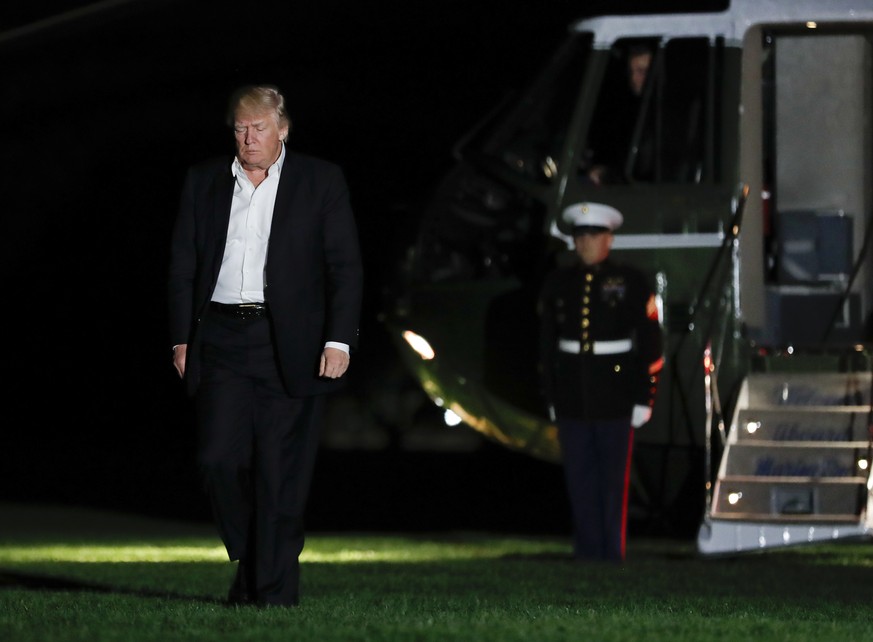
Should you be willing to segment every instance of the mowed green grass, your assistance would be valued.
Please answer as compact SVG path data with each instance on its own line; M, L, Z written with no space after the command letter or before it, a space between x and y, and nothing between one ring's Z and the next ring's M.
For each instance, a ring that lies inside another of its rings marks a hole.
M483 533L310 533L302 559L302 604L294 609L226 606L223 601L234 570L210 524L182 523L70 508L0 504L0 638L3 642L70 640L94 641L181 640L443 641L448 640L541 641L559 640L700 642L708 640L873 641L873 545L868 541L842 542L748 554L732 558L701 558L692 541L630 539L625 564L579 564L568 557L569 542L562 538Z

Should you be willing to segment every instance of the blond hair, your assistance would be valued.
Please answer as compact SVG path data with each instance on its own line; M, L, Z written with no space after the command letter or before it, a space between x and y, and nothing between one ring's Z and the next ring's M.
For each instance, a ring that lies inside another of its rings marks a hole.
M268 113L274 116L280 129L287 127L290 133L291 127L291 122L286 110L285 99L278 87L271 85L246 85L234 91L229 102L227 116L228 124L232 127L235 122L237 113L244 112L255 114L261 114Z

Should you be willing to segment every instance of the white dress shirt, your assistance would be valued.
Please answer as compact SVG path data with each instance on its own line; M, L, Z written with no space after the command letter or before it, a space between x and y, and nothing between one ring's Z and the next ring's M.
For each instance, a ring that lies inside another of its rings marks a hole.
M265 179L256 187L246 174L236 157L230 167L235 179L226 244L221 266L212 300L221 303L234 304L264 301L264 278L268 243L274 205L281 171L285 158L285 149L283 144L278 160L268 168Z
M265 270L273 210L280 176L285 158L285 145L282 146L279 157L267 170L265 179L257 186L253 184L239 162L238 158L234 158L231 168L235 181L226 243L222 262L212 300L219 303L232 304L264 302ZM328 341L324 346L337 348L349 353L349 346L344 343Z

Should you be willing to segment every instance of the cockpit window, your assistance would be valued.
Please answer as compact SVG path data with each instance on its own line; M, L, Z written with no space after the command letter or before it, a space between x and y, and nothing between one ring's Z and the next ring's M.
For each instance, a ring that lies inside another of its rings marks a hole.
M572 162L570 173L582 181L597 184L660 183L699 183L718 180L714 132L718 132L720 78L715 78L716 60L724 44L700 37L671 39L633 38L620 40L610 49L599 87L593 87L594 77L585 77L593 54L591 34L580 34L569 39L521 99L507 104L465 145L465 157L484 156L520 177L546 184L556 177L562 162ZM570 131L574 114L583 116L582 131ZM580 103L583 88L595 97L593 105ZM568 138L582 134L580 142Z
M537 80L523 96L521 100L511 104L472 140L468 149L496 160L520 175L546 183L554 177L559 156L565 142L570 120L577 103L590 52L591 38L588 34L568 40Z
M706 123L706 105L713 102L713 49L706 38L677 38L664 43L647 39L628 39L620 41L612 48L582 154L578 176L583 181L596 184L657 183L699 183L713 176L714 170L712 158L707 159L707 132L718 131L713 122Z

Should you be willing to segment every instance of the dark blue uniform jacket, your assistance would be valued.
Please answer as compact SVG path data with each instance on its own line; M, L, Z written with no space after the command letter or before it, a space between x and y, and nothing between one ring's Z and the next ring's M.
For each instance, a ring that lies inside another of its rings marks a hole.
M643 273L634 268L607 260L590 268L580 263L555 270L544 281L538 307L540 317L540 370L543 393L548 404L554 406L558 418L587 419L612 419L630 416L633 404L653 405L662 360L663 340L653 293Z

